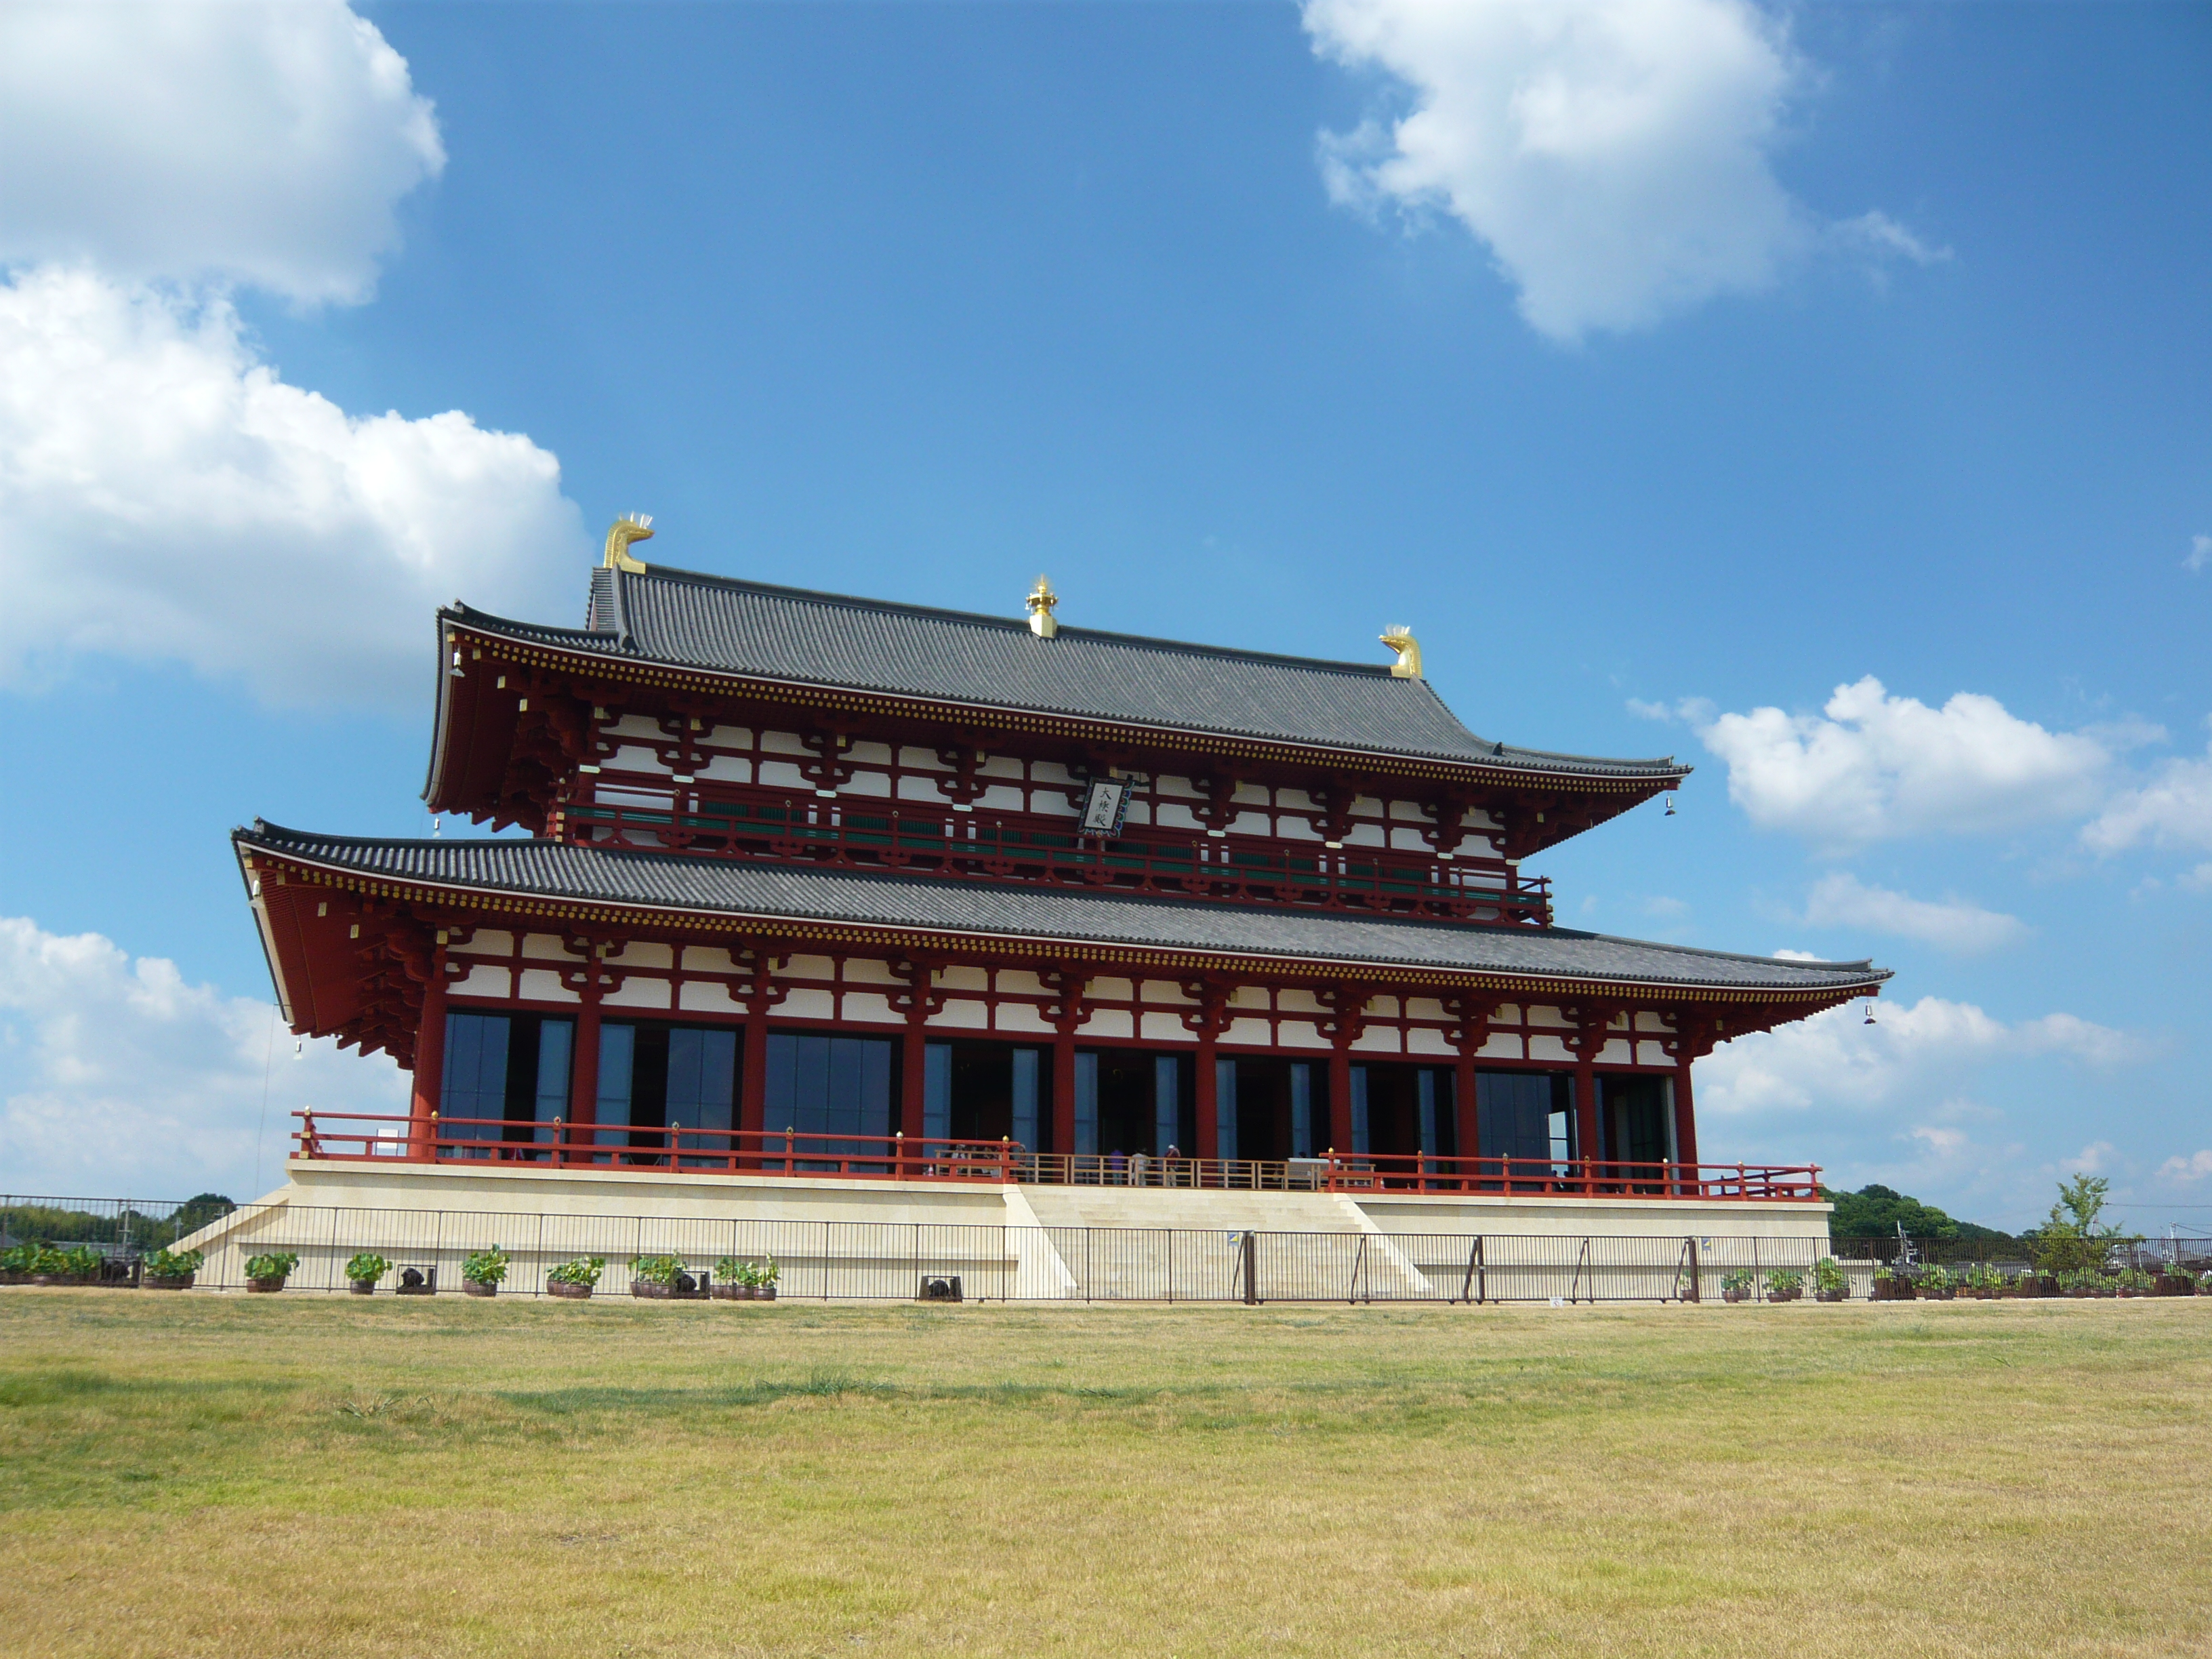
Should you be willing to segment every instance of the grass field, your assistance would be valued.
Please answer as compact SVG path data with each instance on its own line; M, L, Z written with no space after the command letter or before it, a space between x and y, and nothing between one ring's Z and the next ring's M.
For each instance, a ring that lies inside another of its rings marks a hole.
M2212 1300L1723 1309L884 1308L273 1297L0 1290L0 1650L13 1656L977 1654L2206 1655L2212 1646Z

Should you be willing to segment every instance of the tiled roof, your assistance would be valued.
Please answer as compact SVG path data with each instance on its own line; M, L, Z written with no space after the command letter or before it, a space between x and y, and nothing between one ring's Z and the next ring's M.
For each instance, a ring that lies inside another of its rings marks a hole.
M901 928L1000 939L1218 952L1273 959L1732 990L1848 992L1890 977L1868 963L1811 963L1718 952L1556 928L1492 927L1307 909L1255 906L610 849L535 840L386 840L315 836L261 823L233 835L241 854L258 848L324 867L450 889L744 918Z
M441 613L444 620L528 642L623 659L1003 710L1053 714L1152 728L1276 740L1344 750L1433 759L1560 777L1611 777L1664 784L1690 769L1668 758L1618 760L1547 753L1487 741L1468 731L1424 680L1394 677L1386 665L1333 662L1193 645L1063 625L1050 641L1035 636L1024 621L835 595L657 568L641 573L596 569L586 629L556 629L515 622L457 605Z

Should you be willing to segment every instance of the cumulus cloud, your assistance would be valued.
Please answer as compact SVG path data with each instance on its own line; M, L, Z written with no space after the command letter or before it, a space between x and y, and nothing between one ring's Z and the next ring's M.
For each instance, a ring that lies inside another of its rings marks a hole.
M2192 538L2191 550L2183 562L2184 568L2193 574L2201 572L2212 564L2212 535L2198 534Z
M1993 697L1960 691L1938 708L1888 691L1872 676L1837 688L1819 714L1792 714L1775 706L1722 714L1694 702L1680 708L1706 747L1728 764L1729 796L1759 827L1786 830L1830 849L1917 833L1988 831L2094 811L2113 767L2116 748L2145 736L2141 731L2057 732L2012 715Z
M0 918L0 1169L11 1191L55 1195L181 1197L208 1189L250 1199L259 1140L263 1185L278 1185L289 1111L300 1108L404 1113L407 1080L395 1067L313 1042L295 1058L293 1040L273 1027L271 1004L188 983L169 960L132 957L102 935L56 936L24 918Z
M1786 947L1776 950L1772 954L1776 959L1801 962L1816 962L1823 959L1816 953Z
M0 611L0 678L15 678L85 651L183 663L206 673L243 679L270 701L396 700L422 695L432 671L431 609L459 593L490 608L538 611L571 605L590 547L575 507L561 495L558 460L525 436L483 429L465 414L350 416L322 397L285 383L258 357L228 304L121 284L88 270L43 267L0 284L0 559L9 600Z
M2107 855L2139 844L2197 849L2212 849L2212 746L2203 758L2169 758L2143 784L2121 791L2081 832L2082 842L2093 850Z
M306 303L364 299L374 284L378 258L398 243L397 202L442 168L445 158L431 105L413 90L406 61L341 0L205 5L132 5L15 0L0 11L0 261L88 263L120 279L245 282Z
M2117 1066L2142 1057L2146 1046L2135 1036L2062 1012L2007 1025L1974 1005L1929 995L1911 1005L1878 1006L1878 1024L1866 1026L1854 1004L1771 1031L1748 1035L1724 1045L1698 1067L1697 1099L1700 1114L1742 1116L1766 1112L1863 1114L1943 1097L1978 1068L1996 1061L2057 1055L2096 1066Z
M2212 1178L2212 1148L2200 1150L2186 1158L2178 1156L2169 1158L2160 1166L2159 1174L2163 1180L2181 1184L2189 1184Z
M1937 902L1916 899L1899 891L1863 884L1851 873L1838 871L1824 878L1810 890L1805 918L1809 925L1860 928L1917 939L1952 953L1978 953L1997 949L2024 939L2029 931L2017 918L1956 899Z
M1338 202L1448 211L1486 243L1533 327L1556 340L1643 327L1717 295L1759 290L1825 236L1881 257L1943 258L1888 216L1874 212L1824 232L1779 184L1770 165L1791 100L1808 78L1781 21L1747 0L1307 0L1303 18L1317 54L1352 69L1382 70L1406 89L1409 112L1322 139L1323 176Z

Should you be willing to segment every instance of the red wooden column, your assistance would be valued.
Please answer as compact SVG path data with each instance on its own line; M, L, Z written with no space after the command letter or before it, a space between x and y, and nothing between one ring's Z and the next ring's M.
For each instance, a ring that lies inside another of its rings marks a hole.
M765 1097L769 1012L787 994L773 983L774 957L756 947L748 953L751 979L743 998L746 1013L737 1128L741 1132L738 1146L754 1157L744 1167L757 1167L757 1156L764 1145L759 1138L765 1130Z
M447 1005L447 982L445 947L439 945L433 949L416 1047L410 1114L409 1158L417 1162L434 1158L434 1117L441 1102Z
M1475 1064L1477 1054L1487 1038L1489 1024L1500 1005L1496 1000L1480 999L1470 994L1444 1000L1443 1006L1457 1023L1445 1036L1455 1046L1454 1089L1455 1144L1457 1158L1473 1158L1480 1156L1480 1117ZM1463 1178L1472 1173L1462 1167Z
M1698 1161L1692 1085L1692 1057L1686 1045L1677 1057L1674 1095L1674 1106L1677 1161L1693 1169Z
M906 981L907 989L893 994L890 1000L892 1008L907 1015L907 1033L902 1044L899 1117L900 1131L908 1141L918 1143L925 1134L927 1021L944 1007L945 997L933 988L935 967L930 963L905 960L890 963L892 973Z
M1051 1152L1062 1157L1071 1156L1075 1149L1076 1034L1091 1011L1082 997L1090 978L1069 967L1042 970L1039 979L1055 997L1042 1012L1055 1028L1052 1054Z
M1196 1157L1202 1160L1213 1160L1219 1157L1218 1124L1219 1121L1218 1032L1204 1026L1199 1030L1194 1085L1194 1105L1197 1124Z
M1364 1012L1370 997L1364 987L1338 986L1316 992L1317 998L1331 1014L1318 1024L1322 1033L1331 1040L1332 1048L1328 1070L1328 1096L1329 1150L1341 1157L1353 1152L1350 1050L1364 1030Z
M563 1147L562 1162L579 1155L588 1162L594 1142L600 1050L601 1011L601 970L597 945L590 945L582 987L582 1003L578 1014L569 1102L569 1123Z
M1195 1156L1203 1161L1219 1158L1219 1109L1218 1039L1229 1024L1228 1006L1235 987L1222 981L1195 980L1182 982L1181 988L1195 1006L1181 1012L1182 1024L1198 1038L1194 1096L1197 1129Z
M1059 1024L1052 1046L1052 1152L1064 1156L1073 1153L1075 1137L1076 1043L1073 1022L1063 1021Z
M1590 1177L1589 1165L1598 1158L1600 1148L1595 1076L1593 1063L1595 1051L1602 1039L1600 1036L1594 1042L1587 1036L1577 1053L1574 1082L1577 1129L1577 1156L1583 1164L1585 1181Z

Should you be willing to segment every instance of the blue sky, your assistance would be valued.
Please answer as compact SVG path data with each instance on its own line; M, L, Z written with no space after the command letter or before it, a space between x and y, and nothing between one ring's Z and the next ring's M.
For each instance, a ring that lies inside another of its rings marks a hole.
M605 521L651 511L666 563L1009 614L1042 568L1073 622L1290 652L1379 660L1382 624L1411 622L1437 689L1476 731L1537 746L1694 759L1676 817L1647 808L1545 857L1571 924L1747 951L1873 957L1899 971L1872 1029L1853 1012L1730 1047L1699 1070L1711 1155L1819 1162L1848 1186L1882 1179L1987 1222L2026 1223L2073 1169L2108 1174L2132 1224L2211 1230L2212 620L2212 12L2182 5L1760 7L1732 0L1173 5L341 7L9 9L0 32L0 696L18 782L0 808L0 1185L52 1192L268 1185L285 1111L396 1096L391 1065L270 1040L266 979L222 835L252 817L356 833L417 834L438 600L570 618Z

